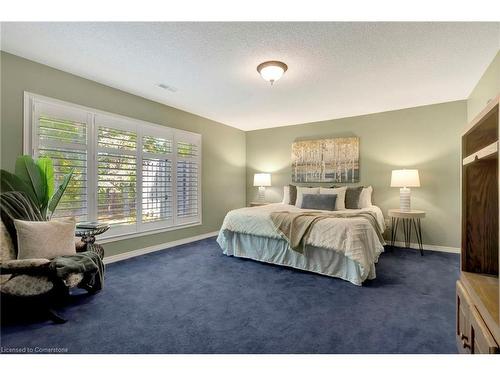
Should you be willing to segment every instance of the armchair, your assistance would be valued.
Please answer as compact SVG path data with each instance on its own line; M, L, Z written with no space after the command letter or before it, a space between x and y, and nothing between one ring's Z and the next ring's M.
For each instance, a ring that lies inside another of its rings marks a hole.
M21 210L11 210L4 208L15 201L16 208L25 205L31 207L30 203L22 194L15 192L6 192L0 196L3 209L0 224L0 293L2 298L19 298L23 299L34 298L44 301L45 310L53 321L57 323L64 323L65 321L52 311L49 306L53 297L68 296L70 288L78 287L84 277L84 273L71 273L61 280L50 276L48 269L51 260L40 258L17 260L17 253L13 237L8 229L13 219L26 219ZM77 252L86 251L87 245L80 240L75 238L75 247ZM30 217L30 220L37 219L36 215Z

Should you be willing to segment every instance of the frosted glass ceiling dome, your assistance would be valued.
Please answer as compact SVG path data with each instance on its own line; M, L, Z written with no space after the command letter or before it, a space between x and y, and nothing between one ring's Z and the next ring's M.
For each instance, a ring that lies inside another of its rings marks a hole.
M257 70L263 79L271 83L271 85L276 81L280 79L287 70L288 68L286 64L282 62L278 61L267 61L262 63L257 66Z

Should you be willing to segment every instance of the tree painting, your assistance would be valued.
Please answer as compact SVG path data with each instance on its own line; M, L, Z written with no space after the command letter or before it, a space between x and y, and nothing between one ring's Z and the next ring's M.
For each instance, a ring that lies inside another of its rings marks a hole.
M300 141L292 143L292 178L293 182L327 182L350 183L359 182L359 137L347 137L345 138L337 138L314 140Z

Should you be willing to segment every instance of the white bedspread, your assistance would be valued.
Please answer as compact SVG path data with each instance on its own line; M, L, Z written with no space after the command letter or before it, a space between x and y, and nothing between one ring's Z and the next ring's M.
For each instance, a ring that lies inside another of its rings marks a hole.
M374 229L367 219L361 218L329 218L317 222L312 228L305 244L343 253L348 258L358 263L365 270L369 270L371 265L377 262L379 256L383 249L384 243L381 243ZM294 206L278 203L263 206L243 208L230 211L226 216L221 228L221 232L226 230L241 233L279 239L283 238L275 229L270 216L270 212L282 211L299 212L303 210ZM349 212L373 212L377 217L377 222L382 233L386 229L383 215L379 207L372 206L368 208L356 210L345 210Z

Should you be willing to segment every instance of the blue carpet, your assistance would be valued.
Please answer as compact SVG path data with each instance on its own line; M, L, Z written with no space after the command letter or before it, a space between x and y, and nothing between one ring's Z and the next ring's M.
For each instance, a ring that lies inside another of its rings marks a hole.
M393 248L382 255L377 266L377 278L358 287L342 280L223 255L214 238L193 243L108 265L104 291L93 296L82 293L72 295L72 304L58 311L70 321L63 325L55 325L50 322L11 323L2 327L1 344L4 348L22 347L61 348L72 353L456 353L455 338L455 281L458 277L459 255L428 251L422 258L416 250Z

